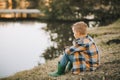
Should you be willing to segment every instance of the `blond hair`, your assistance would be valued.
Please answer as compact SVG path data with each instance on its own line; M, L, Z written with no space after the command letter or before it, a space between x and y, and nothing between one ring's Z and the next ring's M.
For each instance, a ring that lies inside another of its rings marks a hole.
M82 21L78 22L76 22L76 23L72 25L72 29L73 27L75 31L80 32L78 33L85 35L83 34L87 34L87 29L88 25L86 23Z

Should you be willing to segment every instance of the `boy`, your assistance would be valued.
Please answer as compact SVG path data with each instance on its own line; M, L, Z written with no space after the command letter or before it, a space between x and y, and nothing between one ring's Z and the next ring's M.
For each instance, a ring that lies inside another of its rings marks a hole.
M67 70L71 70L72 67L72 73L75 74L79 74L80 72L88 70L91 71L95 70L99 65L99 56L98 49L92 38L88 35L87 34L87 26L88 28L87 24L81 21L82 22L78 22L74 24L73 23L72 30L74 34L75 40L73 42L73 46L70 47L65 49L64 55L63 55L61 59L58 63L58 70L55 72L48 74L51 76L52 76L56 77L61 75L64 74L66 67L68 64Z

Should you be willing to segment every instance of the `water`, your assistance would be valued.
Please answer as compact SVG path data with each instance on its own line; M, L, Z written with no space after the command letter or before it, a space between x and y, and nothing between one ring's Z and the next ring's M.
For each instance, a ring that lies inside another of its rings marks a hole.
M6 77L12 75L17 72L24 70L33 68L33 67L38 65L38 63L45 63L45 59L43 58L38 57L42 54L46 48L50 46L51 44L49 37L49 36L42 28L46 27L47 25L46 23L42 23L34 21L35 22L0 22L0 78L2 77Z

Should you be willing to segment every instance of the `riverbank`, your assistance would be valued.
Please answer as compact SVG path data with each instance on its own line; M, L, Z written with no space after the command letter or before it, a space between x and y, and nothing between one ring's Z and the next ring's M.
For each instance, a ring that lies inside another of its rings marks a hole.
M94 37L94 39L96 42L100 50L101 56L101 66L96 71L90 72L83 72L78 75L72 75L71 72L67 73L66 74L59 77L51 77L47 75L50 72L55 71L57 66L58 58L54 59L50 61L47 61L46 64L43 64L39 66L37 66L32 69L19 72L11 76L1 79L0 80L120 80L120 74L119 76L120 71L119 66L120 68L120 48L120 19L114 23L107 26L100 27L96 28L89 28L88 30L90 35Z

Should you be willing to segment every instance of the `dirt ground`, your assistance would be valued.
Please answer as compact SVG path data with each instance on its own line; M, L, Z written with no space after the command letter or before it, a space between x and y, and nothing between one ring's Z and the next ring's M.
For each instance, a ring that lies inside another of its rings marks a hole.
M97 44L100 51L101 57L101 64L99 68L95 71L89 72L82 72L78 75L75 75L71 74L71 72L66 73L66 74L59 77L52 77L48 76L48 73L52 71L55 71L57 66L58 58L54 59L50 61L47 61L46 64L45 64L38 66L34 67L33 69L22 71L17 73L12 76L11 76L1 79L0 80L120 80L120 18L118 21L114 22L114 23L107 26L98 27L96 28L89 28L88 30L90 35L93 36L96 43Z

